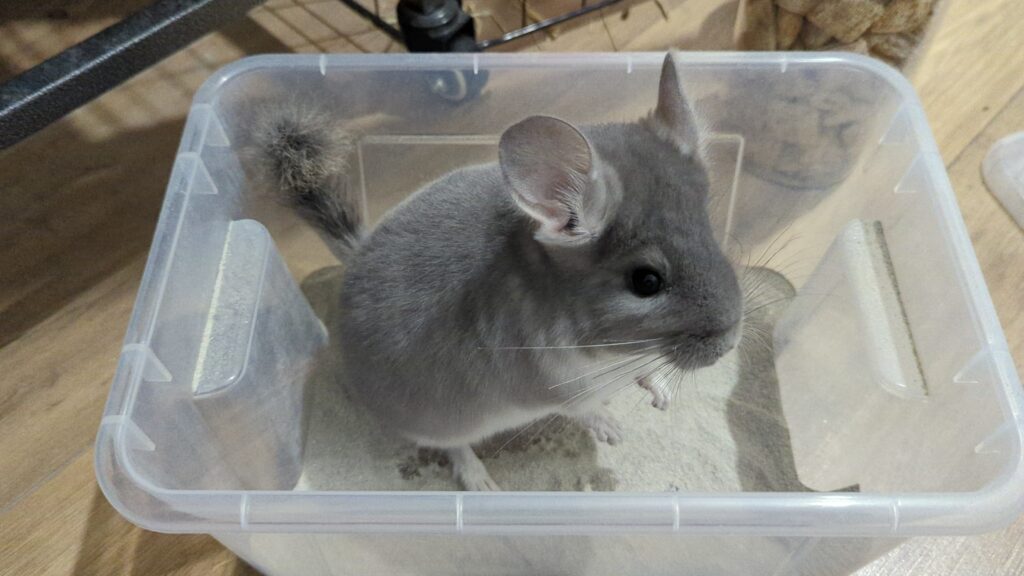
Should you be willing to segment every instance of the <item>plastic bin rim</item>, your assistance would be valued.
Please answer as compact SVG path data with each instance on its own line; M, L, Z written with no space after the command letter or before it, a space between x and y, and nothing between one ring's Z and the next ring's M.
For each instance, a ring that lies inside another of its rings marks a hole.
M481 69L570 67L594 69L624 69L628 72L636 68L658 69L666 52L643 52L568 52L546 53L340 54L264 54L244 57L218 68L199 88L193 98L193 105L212 102L224 84L253 70L282 66L315 68L325 75L328 68L348 70L457 70L475 73ZM849 52L690 52L676 51L677 61L687 66L714 65L776 64L784 74L789 65L841 63L864 69L883 79L905 99L917 102L916 93L907 79L896 69L873 58Z

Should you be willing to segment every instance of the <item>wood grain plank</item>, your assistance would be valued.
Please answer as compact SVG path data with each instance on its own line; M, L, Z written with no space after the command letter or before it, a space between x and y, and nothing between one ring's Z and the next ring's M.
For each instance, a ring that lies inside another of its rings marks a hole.
M90 448L81 454L37 491L0 516L0 562L0 576L64 575L87 576L125 575L148 576L160 575L189 576L240 576L257 574L209 536L193 535L165 535L144 531L124 520L108 503L96 485L92 472L93 452Z
M922 56L913 74L913 80L929 118L938 145L947 163L952 161L1001 110L1024 85L1024 2L1009 0L950 0L948 6L930 45Z
M257 22L289 51L337 53L342 52L385 52L399 50L400 46L389 37L372 26L349 8L333 0L316 0L309 2L285 1L263 5L251 13L250 17ZM389 1L379 1L382 18L394 24L394 3Z
M653 2L645 2L630 8L629 17L612 24L621 49L630 51L661 50L671 47L687 50L731 50L733 46L733 32L738 3L715 0L689 0L684 2L674 1L663 1L660 7Z
M0 265L6 278L0 287L0 345L11 341L78 294L146 251L176 150L175 139L181 132L183 117L176 122L153 126L148 130L124 132L116 138L89 145L63 122L0 157L7 168L0 173L0 186L6 193L0 203ZM18 171L10 169L28 164L52 151L63 155L49 170Z
M12 343L0 349L0 363L5 377L0 382L0 480L0 510L92 443L96 433L145 260L138 258L132 264L117 271L76 299L71 304Z

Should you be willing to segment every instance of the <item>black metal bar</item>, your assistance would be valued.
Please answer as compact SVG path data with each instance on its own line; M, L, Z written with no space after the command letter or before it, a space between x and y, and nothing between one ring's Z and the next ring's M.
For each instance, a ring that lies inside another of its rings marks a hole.
M354 11L359 15L370 22L377 28L396 41L403 42L402 32L381 18L375 13L366 8L356 0L339 0L344 4Z
M535 33L573 19L621 2L623 0L603 0L594 4L585 6L567 13L544 20L507 33L498 38L481 41L477 43L477 49L482 50L510 42L527 35Z
M0 85L0 150L21 140L185 46L206 33L229 21L240 17L264 0L159 0L121 21Z

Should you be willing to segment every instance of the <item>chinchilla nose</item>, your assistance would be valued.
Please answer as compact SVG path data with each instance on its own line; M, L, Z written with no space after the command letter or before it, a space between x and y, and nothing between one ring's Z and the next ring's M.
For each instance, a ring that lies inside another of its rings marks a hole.
M731 330L732 326L716 326L703 329L695 334L698 339L705 340L711 340L723 337Z
M726 332L725 330L718 328L711 329L707 329L695 335L700 339L708 340L717 338L723 336Z
M701 328L694 332L694 336L701 340L713 340L723 338L729 335L737 327L738 321L728 316L728 318L721 318L713 320Z

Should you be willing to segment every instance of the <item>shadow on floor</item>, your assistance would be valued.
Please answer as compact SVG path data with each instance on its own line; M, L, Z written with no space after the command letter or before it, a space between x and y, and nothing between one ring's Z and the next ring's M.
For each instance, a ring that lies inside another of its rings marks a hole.
M87 522L72 574L76 576L108 576L113 574L137 576L192 575L215 576L259 576L257 572L236 557L209 535L174 535L149 532L132 525L113 509L99 489L94 487Z

